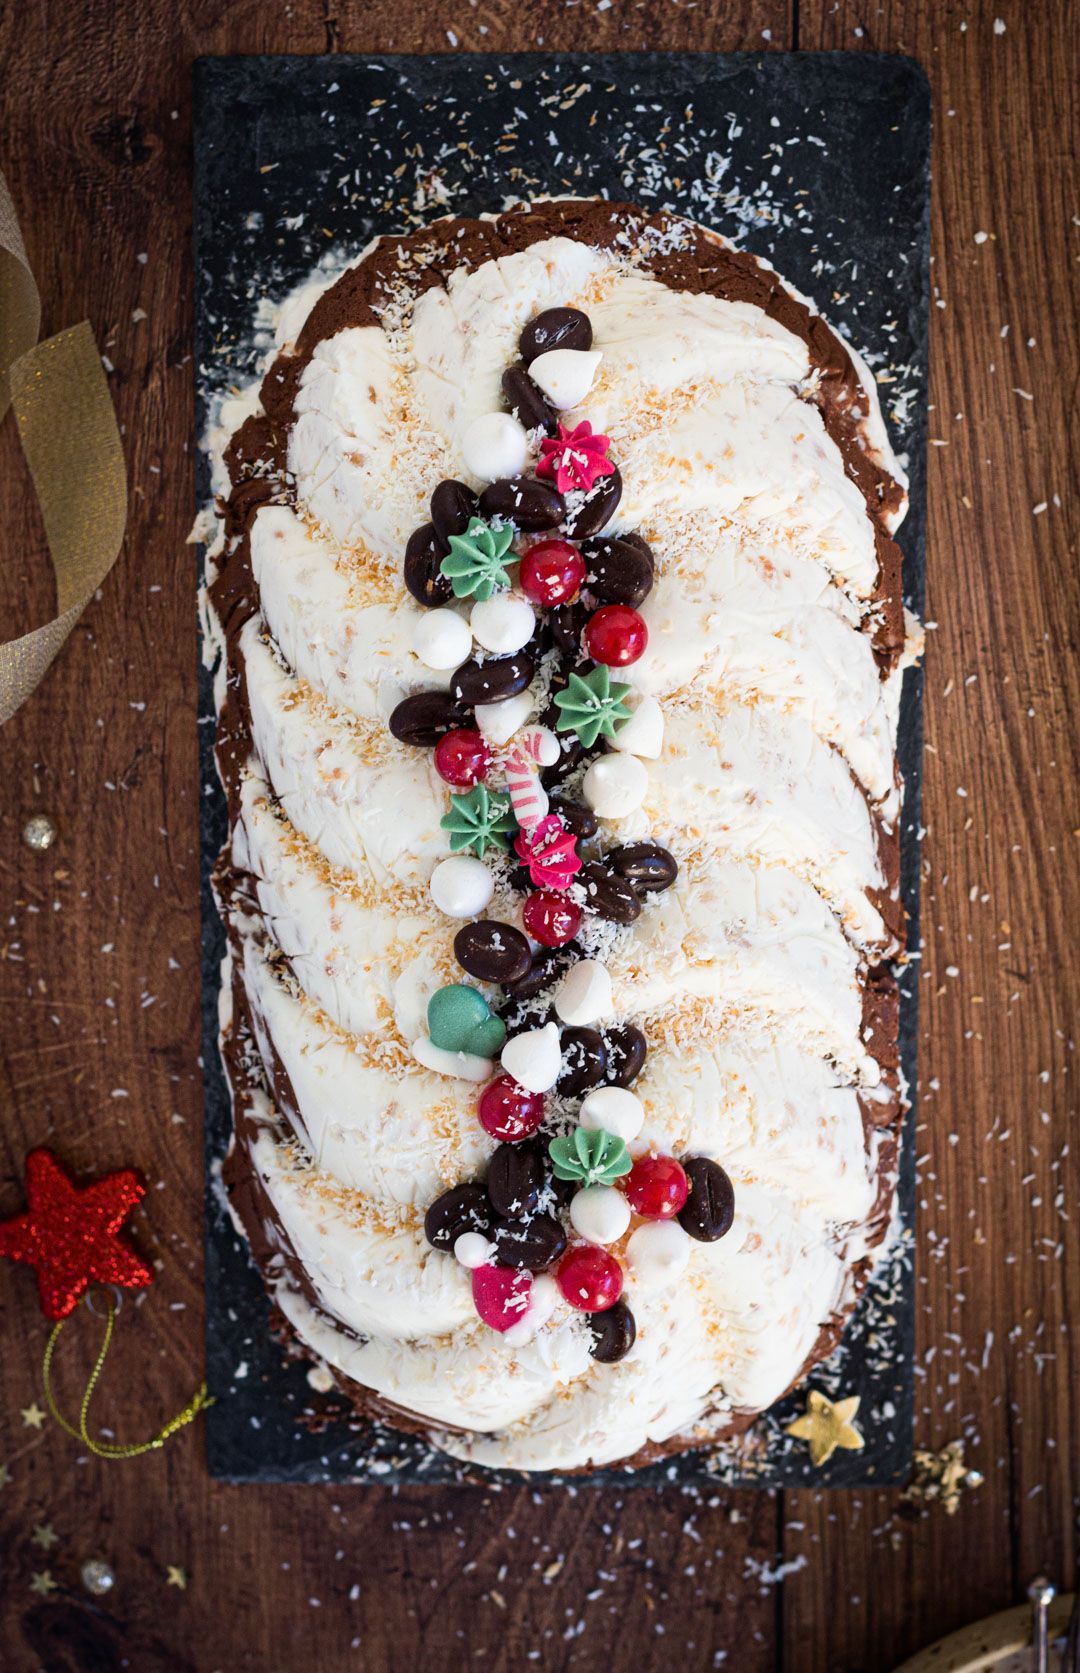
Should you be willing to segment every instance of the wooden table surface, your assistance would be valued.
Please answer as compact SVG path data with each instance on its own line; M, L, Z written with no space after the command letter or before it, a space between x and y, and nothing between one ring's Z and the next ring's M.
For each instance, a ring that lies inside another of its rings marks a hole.
M1076 419L1070 124L1077 41L1067 0L580 0L566 4L415 0L15 0L0 12L0 154L44 299L46 332L89 315L103 351L125 439L132 503L123 555L45 683L0 737L1 1216L21 1207L24 1151L45 1141L87 1173L138 1163L153 1183L136 1228L160 1273L138 1310L126 1306L99 1397L99 1418L123 1436L149 1434L201 1375L202 1301L195 687L192 338L190 64L196 54L557 49L877 49L915 54L930 72L935 102L928 653L916 1445L937 1449L958 1438L985 1480L952 1515L910 1509L896 1491L797 1494L231 1487L208 1480L198 1427L135 1462L98 1462L35 1413L45 1329L25 1270L0 1269L4 1324L0 1434L2 1667L186 1672L597 1668L878 1673L941 1633L1018 1600L1037 1571L1069 1584L1077 1490L1078 1255L1075 1225L1077 926L1077 552L1069 532ZM0 604L5 638L39 623L52 609L40 528L10 422L0 433ZM87 1316L65 1345L60 1384L76 1400L95 1343ZM52 813L61 837L46 855L20 842L25 818ZM79 1584L81 1562L107 1558L117 1583L99 1602Z

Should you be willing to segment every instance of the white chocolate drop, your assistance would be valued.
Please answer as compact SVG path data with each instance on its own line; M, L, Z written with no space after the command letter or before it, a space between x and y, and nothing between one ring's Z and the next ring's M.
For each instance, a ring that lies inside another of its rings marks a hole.
M492 412L480 416L469 425L462 439L461 450L466 470L471 475L485 481L491 481L520 474L524 468L528 454L527 433L517 419L507 413Z
M593 761L586 772L582 786L582 794L588 804L599 817L607 819L618 819L626 816L638 808L644 799L648 785L647 770L636 756L631 754L611 754Z
M629 1239L626 1248L627 1263L633 1278L645 1288L665 1287L675 1281L685 1269L690 1257L690 1238L676 1220L650 1222L638 1227Z
M470 620L472 636L488 651L501 654L512 654L527 644L535 629L535 612L527 600L503 592L473 605Z
M436 905L451 918L466 918L476 916L488 906L494 891L494 881L491 873L478 858L467 855L455 855L440 861L433 870L429 885L430 894Z
M655 697L645 694L638 697L632 708L630 717L622 726L618 727L612 740L612 749L637 757L656 759L660 756L664 733L664 716L660 705Z
M559 1029L552 1021L542 1028L517 1035L506 1043L501 1054L501 1066L519 1085L532 1092L541 1093L550 1090L557 1080L561 1069L561 1055Z
M640 1099L629 1089L612 1086L603 1086L590 1091L582 1102L579 1114L580 1125L588 1131L604 1130L629 1143L639 1134L644 1120L644 1109Z
M412 648L420 660L429 668L438 672L445 672L455 669L470 656L472 649L472 635L469 626L457 612L449 609L435 609L425 612L417 621L412 633Z
M529 364L528 375L558 410L567 410L581 404L590 391L603 356L601 351L566 349L547 350Z
M625 1232L630 1222L631 1210L624 1194L614 1187L605 1185L592 1185L578 1191L571 1200L569 1213L572 1226L581 1236L594 1243L608 1245L617 1241Z
M560 984L555 1001L555 1010L561 1020L570 1026L585 1026L596 1022L609 1015L612 1009L612 985L609 973L605 966L597 961L585 959L572 966Z

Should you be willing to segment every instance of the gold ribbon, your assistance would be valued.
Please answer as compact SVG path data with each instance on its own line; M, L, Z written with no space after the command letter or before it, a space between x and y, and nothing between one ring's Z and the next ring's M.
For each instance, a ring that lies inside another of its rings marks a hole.
M0 725L10 718L37 686L119 553L126 519L127 496L124 460L108 385L89 323L85 321L39 343L40 298L25 251L11 197L0 172L0 420L11 400L24 453L42 512L56 583L57 615L49 622L17 639L0 644Z
M69 1319L62 1319L55 1324L46 1347L43 1365L43 1385L49 1411L66 1433L83 1444L96 1456L106 1459L128 1459L162 1447L173 1434L192 1421L208 1406L214 1403L213 1397L209 1396L205 1382L201 1383L190 1401L148 1441L138 1443L116 1444L95 1441L88 1432L89 1407L112 1339L115 1316L115 1303L111 1292L105 1290L106 1306L106 1322L104 1338L81 1401L78 1428L71 1425L59 1410L53 1391L51 1377L53 1357L61 1330Z

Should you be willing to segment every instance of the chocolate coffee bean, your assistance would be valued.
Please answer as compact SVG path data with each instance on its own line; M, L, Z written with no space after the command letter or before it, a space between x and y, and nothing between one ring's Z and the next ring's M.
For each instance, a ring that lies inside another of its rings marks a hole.
M536 478L516 477L497 479L484 489L479 499L480 513L486 518L498 517L508 522L513 522L518 529L527 532L539 532L556 528L565 515L565 501L556 488Z
M433 524L428 523L415 530L407 543L403 569L406 586L414 598L425 607L436 607L447 602L452 597L452 584L449 578L441 574L440 565L447 549L441 542Z
M622 492L622 479L616 467L609 475L596 479L592 488L580 499L575 495L573 505L561 527L561 535L572 540L582 540L597 533L610 521L620 501Z
M542 1141L533 1138L514 1144L502 1144L496 1149L489 1162L486 1183L488 1197L497 1215L506 1220L524 1219L534 1214L546 1176L546 1148Z
M573 661L577 661L581 656L582 635L592 612L582 600L557 606L548 611L545 619L555 642L563 653Z
M541 1213L524 1220L497 1220L492 1228L498 1260L508 1266L538 1273L553 1264L565 1250L567 1241L566 1234L560 1222L553 1214Z
M569 830L580 840L588 840L597 834L599 826L597 817L588 806L580 802L553 795L549 800L549 811L558 815Z
M593 1338L593 1343L589 1350L591 1357L602 1363L616 1363L626 1357L636 1340L636 1324L632 1312L624 1302L618 1301L611 1307L601 1312L586 1315L586 1321Z
M392 735L400 741L414 746L432 748L448 730L467 725L471 717L466 709L445 692L440 690L430 690L416 693L402 700L391 713L388 724Z
M671 887L678 876L678 865L673 855L661 845L647 842L641 842L621 846L609 851L604 857L604 865L631 884L637 893L660 892Z
M528 971L519 978L505 984L510 997L519 1001L531 999L551 988L570 966L578 960L580 953L575 943L571 942L562 948L546 950L542 949L532 956L531 965Z
M477 514L477 496L467 485L457 479L445 479L437 485L430 498L430 517L438 538L443 544L444 555L449 549L449 536L464 534L471 518Z
M595 599L602 603L621 603L637 607L649 595L654 583L654 565L650 548L639 535L600 536L584 542L581 549L586 565L586 586Z
M541 354L557 349L589 350L592 346L593 334L590 319L582 311L568 307L557 307L543 311L525 326L519 340L519 352L527 365Z
M558 415L556 410L528 375L526 368L522 365L508 368L502 375L502 389L504 398L509 409L526 430L542 429L547 434L554 436L557 430Z
M630 1087L641 1072L647 1056L647 1042L641 1030L631 1023L604 1030L604 1039L607 1063L605 1077L608 1084L626 1088Z
M641 903L634 886L624 878L609 870L603 862L593 861L583 867L577 880L586 890L586 909L595 912L598 916L621 925L628 925L640 917Z
M457 701L469 707L501 701L525 691L533 681L535 665L531 657L523 651L504 657L488 657L482 662L470 658L458 668L451 679L451 695Z
M563 1029L561 1037L562 1067L556 1086L557 1094L566 1097L578 1097L604 1080L607 1062L604 1040L598 1031L587 1027Z
M734 1217L734 1189L728 1174L716 1161L704 1156L684 1157L682 1163L689 1185L689 1196L677 1217L684 1230L697 1241L710 1242L719 1240L730 1230Z
M491 1205L485 1186L471 1181L452 1188L433 1201L426 1211L424 1226L428 1242L436 1249L451 1253L457 1238L467 1232L479 1232L486 1235L490 1232L493 1217Z
M486 919L467 924L458 931L454 941L455 956L464 970L478 980L495 983L512 983L531 970L533 960L531 947L525 935L514 926L495 920Z

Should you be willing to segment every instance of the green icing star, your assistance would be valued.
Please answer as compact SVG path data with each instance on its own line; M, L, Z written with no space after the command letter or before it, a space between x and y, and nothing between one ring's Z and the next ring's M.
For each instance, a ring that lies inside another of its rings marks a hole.
M560 712L556 728L558 732L574 731L585 748L592 748L600 734L610 740L631 715L624 700L632 688L627 684L611 681L608 665L598 664L585 676L571 672L567 689L556 694L554 701Z
M489 846L505 851L509 846L509 840L518 827L507 797L491 796L482 783L464 795L451 794L452 810L441 819L441 827L449 833L451 852L458 853L472 848L481 860Z
M479 518L472 517L464 535L449 536L450 552L441 562L441 573L451 580L454 594L460 598L471 596L482 602L488 600L496 590L510 586L510 577L506 564L517 561L512 555L507 559L514 532L510 525L494 528Z
M567 1181L580 1181L583 1186L612 1185L616 1179L630 1172L632 1163L622 1139L602 1130L591 1131L578 1127L572 1134L551 1140L549 1150L556 1178Z

